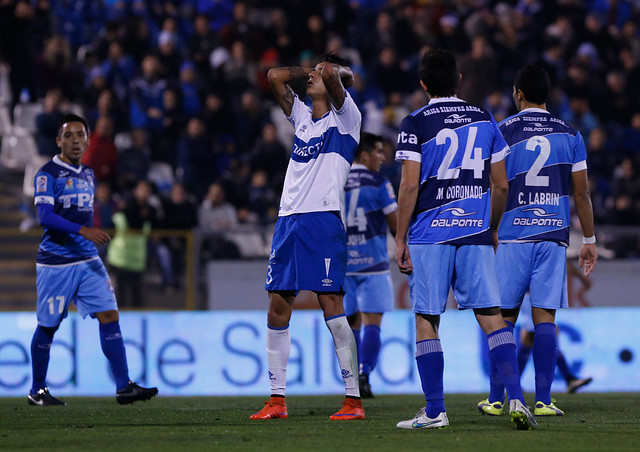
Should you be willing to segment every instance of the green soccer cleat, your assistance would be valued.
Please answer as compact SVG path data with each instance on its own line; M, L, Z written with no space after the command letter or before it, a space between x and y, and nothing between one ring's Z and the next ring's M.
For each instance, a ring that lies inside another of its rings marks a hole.
M503 403L499 401L493 402L489 402L488 398L478 403L477 407L481 414L486 415L494 416L498 416L502 414L503 408Z
M534 416L563 416L564 412L555 406L552 399L552 401L549 405L542 403L544 402L537 401L535 405L534 412Z

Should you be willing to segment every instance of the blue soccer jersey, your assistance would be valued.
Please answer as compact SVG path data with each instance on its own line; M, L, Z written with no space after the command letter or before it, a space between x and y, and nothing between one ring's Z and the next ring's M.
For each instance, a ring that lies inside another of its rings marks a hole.
M53 212L68 221L91 228L93 221L94 181L93 170L83 165L77 167L64 162L56 156L40 169L35 178L35 204L49 204L53 206ZM59 232L45 226L37 257L37 264L60 265L82 261L99 256L94 244L80 235Z
M483 109L469 104L455 97L431 99L429 104L412 113L403 120L398 137L396 160L411 160L421 163L419 192L409 231L409 244L491 245L492 241L490 231L490 165L504 159L509 149L492 116Z
M331 110L319 119L314 119L310 108L295 96L291 116L287 118L295 128L295 134L291 158L287 169L280 203L279 216L284 216L301 213L332 211L344 212L344 187L359 141L361 122L361 114L350 95L346 93L344 103L339 111L331 104Z
M347 275L379 273L389 271L389 260L387 248L387 236L388 226L386 215L397 210L397 204L392 185L383 176L368 169L363 164L354 164L348 176L345 191L348 257L347 262Z
M587 169L586 160L586 150L581 134L543 109L528 108L500 123L500 129L511 149L511 153L506 160L506 166L509 183L509 194L507 206L499 230L499 238L501 242L539 241L546 240L556 241L568 246L570 221L570 193L571 173Z

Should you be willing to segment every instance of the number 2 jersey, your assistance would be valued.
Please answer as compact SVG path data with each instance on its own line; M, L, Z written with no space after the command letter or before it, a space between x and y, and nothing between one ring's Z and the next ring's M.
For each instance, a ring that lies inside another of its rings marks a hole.
M76 166L65 163L56 156L39 170L35 178L35 205L50 204L55 214L69 221L82 226L91 227L93 222L94 180L93 170L83 165ZM37 257L37 264L54 265L62 265L91 259L99 256L94 243L77 234L60 232L45 226Z
M393 188L388 180L378 173L371 171L365 165L354 163L351 168L345 188L345 197L347 212L347 244L348 248L347 269L347 275L357 275L389 272L389 258L387 248L387 238L388 224L386 215L397 210L397 204Z
M585 145L581 134L545 110L536 108L528 108L500 123L500 129L511 149L511 153L506 160L506 166L509 183L509 196L507 206L499 230L499 242L555 241L565 245L569 244L570 212L569 197L570 193L571 173L587 169Z
M492 241L490 230L490 164L501 161L509 153L509 149L492 116L484 110L455 97L433 98L428 104L412 113L403 120L398 137L396 161L410 160L421 163L419 192L409 231L409 244L491 245Z

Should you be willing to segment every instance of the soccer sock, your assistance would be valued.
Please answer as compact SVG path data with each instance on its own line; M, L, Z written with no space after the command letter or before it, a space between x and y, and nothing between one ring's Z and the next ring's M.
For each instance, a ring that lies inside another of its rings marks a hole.
M563 354L559 348L556 349L557 355L557 369L559 370L567 384L576 379L576 378L571 371L567 362Z
M509 401L519 399L523 404L525 403L520 384L520 376L517 365L515 341L513 334L508 327L506 327L495 331L487 335L491 358L494 362L506 389Z
M535 325L535 333L533 349L533 356L535 368L536 401L539 401L545 404L550 404L551 400L550 391L554 376L556 365L556 357L557 343L556 326L554 323L546 322Z
M118 321L114 322L106 323L99 323L100 340L103 353L109 362L112 374L118 391L126 388L129 384L128 368L125 348Z
M364 329L364 333L362 341L361 355L362 367L362 373L369 375L377 365L377 363L381 344L380 337L380 327L376 325L366 325Z
M291 340L289 326L281 328L268 327L267 334L267 358L268 372L270 383L271 396L285 396L286 382L286 376L287 366L289 358L291 345Z
M335 348L342 376L344 380L346 395L348 397L360 397L358 375L358 363L355 338L352 333L345 315L340 315L325 320L327 326L332 334Z
M440 340L438 339L420 341L416 343L416 360L422 386L426 401L426 413L429 418L436 418L441 412L445 412L443 384L444 359Z
M499 373L495 363L490 354L489 353L490 368L490 372L489 376L490 382L490 393L488 399L490 403L499 402L504 403L505 395L505 386ZM514 327L513 322L505 321L508 329L513 333Z
M358 357L360 363L362 362L361 351L361 344L360 329L353 329L352 327L352 330L356 344L356 353Z
M45 328L38 326L35 331L32 339L31 346L32 372L32 382L31 393L36 394L38 390L42 389L46 387L46 377L50 355L50 349L54 333L57 328Z
M531 347L524 345L521 343L517 352L517 359L519 371L520 375L522 375L531 354Z

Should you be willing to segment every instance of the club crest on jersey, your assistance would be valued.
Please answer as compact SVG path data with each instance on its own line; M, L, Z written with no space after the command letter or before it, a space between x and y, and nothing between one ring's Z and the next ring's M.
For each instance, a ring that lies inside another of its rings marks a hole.
M73 185L73 180L72 178L68 178L65 184L65 189L73 189L74 183Z
M36 180L36 192L40 193L41 192L45 192L47 189L47 180L46 176L38 176Z

